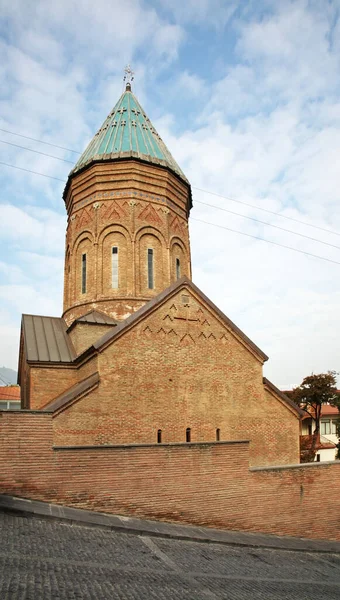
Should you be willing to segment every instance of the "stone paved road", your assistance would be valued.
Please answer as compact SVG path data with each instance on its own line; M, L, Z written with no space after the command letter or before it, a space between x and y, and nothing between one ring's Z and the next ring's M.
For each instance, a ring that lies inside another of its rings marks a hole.
M0 513L0 600L105 600L213 600L217 599L234 600L340 600L340 555L250 548L238 548L220 545L139 536L29 517Z

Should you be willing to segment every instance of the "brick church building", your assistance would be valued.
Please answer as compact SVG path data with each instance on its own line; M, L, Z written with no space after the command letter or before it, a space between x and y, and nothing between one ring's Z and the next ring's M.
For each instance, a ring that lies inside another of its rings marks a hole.
M128 83L124 92L70 173L64 192L68 221L66 236L63 315L59 318L25 314L22 319L19 364L22 408L53 414L53 443L59 447L85 447L250 440L250 466L298 464L301 411L261 374L267 356L198 289L191 280L191 263L188 222L192 201L190 184L143 110Z

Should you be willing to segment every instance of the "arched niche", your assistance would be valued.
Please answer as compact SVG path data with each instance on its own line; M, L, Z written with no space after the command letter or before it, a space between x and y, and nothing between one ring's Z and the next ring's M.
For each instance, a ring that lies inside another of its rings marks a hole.
M68 307L70 303L70 295L71 273L71 253L69 245L68 245L65 252L64 278L64 307Z
M76 301L84 300L85 301L92 297L95 292L95 257L94 252L93 237L90 232L83 232L76 240L74 245L73 260L73 271L71 275L75 292L75 297ZM84 256L86 257L86 278L85 292L83 288Z
M98 244L99 249L98 264L98 269L100 276L99 290L105 296L117 296L125 295L131 289L132 273L132 263L131 240L127 237L125 228L114 226L105 229L100 236Z
M171 241L170 246L170 264L171 282L173 282L185 275L188 275L188 262L187 253L184 245L182 241L178 237L174 237Z

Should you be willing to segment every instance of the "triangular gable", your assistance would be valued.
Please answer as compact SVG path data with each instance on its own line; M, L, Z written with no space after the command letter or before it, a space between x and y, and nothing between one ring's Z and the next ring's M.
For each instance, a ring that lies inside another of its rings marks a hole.
M305 416L305 412L301 409L289 398L272 383L268 379L264 377L263 382L265 388L274 398L278 400L291 412L298 418L300 419Z
M155 297L133 314L114 328L107 332L77 359L82 360L85 354L95 351L101 352L102 350L155 311L162 305L178 293L182 289L190 290L206 307L216 318L222 322L232 334L245 347L262 363L269 358L212 302L204 295L202 291L185 276L184 276Z
M68 406L86 395L91 391L98 386L99 382L99 374L100 373L96 372L90 376L79 383L72 386L67 390L44 406L42 410L49 412L59 412L64 409Z

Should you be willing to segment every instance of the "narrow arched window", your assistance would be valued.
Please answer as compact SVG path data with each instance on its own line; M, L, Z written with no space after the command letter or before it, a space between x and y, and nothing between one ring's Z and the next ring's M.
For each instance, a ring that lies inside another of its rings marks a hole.
M118 270L118 248L119 247L116 246L112 247L112 288L114 289L118 289L119 285Z
M176 279L180 279L181 275L181 263L179 259L180 258L176 258Z
M162 431L160 428L157 432L157 442L158 444L162 443Z
M148 280L148 288L153 290L154 286L154 253L153 249L149 248L148 247L147 254L147 260Z
M216 430L216 441L220 441L220 430L218 427Z
M188 428L186 430L186 442L188 442L186 443L191 442L191 430L192 429Z
M86 253L82 254L81 273L81 286L82 294L85 294L86 292L86 284L87 274Z

